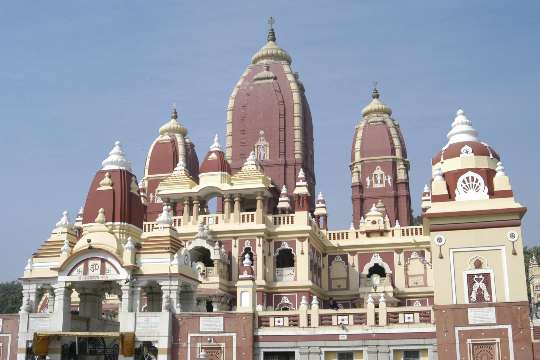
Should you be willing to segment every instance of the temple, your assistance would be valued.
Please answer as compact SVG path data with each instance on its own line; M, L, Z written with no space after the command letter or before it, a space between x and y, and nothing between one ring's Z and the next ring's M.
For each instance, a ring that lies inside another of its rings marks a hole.
M353 139L350 164L343 164L343 172L351 172L351 228L331 231L331 218L323 192L316 190L313 124L305 86L291 67L292 57L280 46L271 20L266 42L256 53L234 87L227 106L225 138L208 133L208 144L194 144L187 135L189 120L179 116L175 107L166 123L156 122L156 135L145 136L150 145L143 172L139 179L128 158L129 148L116 141L91 180L84 205L74 218L64 211L48 237L22 266L23 303L19 314L0 316L0 353L5 360L55 359L264 360L321 359L330 360L539 359L540 322L530 317L523 252L522 218L527 209L516 201L500 155L480 137L464 111L440 116L448 122L449 133L431 159L432 178L418 197L422 200L421 221L413 225L405 135L376 87L355 121L350 119L350 132ZM533 258L529 272L536 280L530 289L536 303L540 303L540 268Z

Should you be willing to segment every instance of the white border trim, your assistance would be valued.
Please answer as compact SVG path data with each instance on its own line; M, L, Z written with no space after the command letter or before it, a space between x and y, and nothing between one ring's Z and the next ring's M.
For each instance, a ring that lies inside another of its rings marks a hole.
M487 304L494 303L497 301L493 270L491 269L483 268L481 269L477 269L467 270L463 272L464 289L464 299L466 304L470 304L469 297L469 290L467 284L467 275L471 274L486 273L490 273L490 283L492 292L491 297L491 301L487 302L477 303L472 304Z
M188 336L188 348L187 359L191 359L190 352L191 354L191 337L225 337L230 336L233 340L233 344L232 348L233 352L232 360L236 360L236 333L189 333ZM226 346L224 346L224 360L227 360L226 353Z
M493 326L479 326L459 327L455 327L456 352L456 358L460 360L460 353L459 346L460 348L459 335L459 331L486 329L484 330L495 329L507 329L508 335L509 348L510 360L514 360L513 338L512 337L512 325L495 325Z
M457 304L456 287L456 278L454 262L454 253L457 252L485 251L493 250L497 250L501 251L501 257L503 269L503 276L505 297L505 301L509 301L509 294L508 275L506 257L506 246L488 246L486 247L472 247L462 248L450 249L450 259L452 294L452 300L453 304ZM494 275L493 280L494 282Z
M7 355L6 359L9 360L11 360L10 356L11 346L12 337L10 336L13 334L0 334L0 337L6 337L8 338Z

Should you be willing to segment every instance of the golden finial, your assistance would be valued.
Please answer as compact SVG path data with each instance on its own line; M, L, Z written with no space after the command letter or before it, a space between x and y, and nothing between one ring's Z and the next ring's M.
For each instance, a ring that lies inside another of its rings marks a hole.
M275 20L271 15L268 20L268 25L269 29L268 30L267 41L270 42L270 41L275 42L276 40L275 31L274 33L273 25L275 24Z

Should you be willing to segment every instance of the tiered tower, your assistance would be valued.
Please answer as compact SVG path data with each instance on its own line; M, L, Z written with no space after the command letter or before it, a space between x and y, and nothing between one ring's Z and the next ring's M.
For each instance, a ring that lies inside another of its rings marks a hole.
M393 111L380 100L379 91L375 88L372 94L372 100L362 111L362 120L357 124L353 140L351 155L352 194L353 216L353 224L357 229L361 220L374 204L384 205L384 210L388 216L393 226L397 219L403 227L411 224L411 214L408 169L409 165L404 139L398 124L391 116Z
M433 270L437 277L434 286L435 313L439 359L457 359L471 353L470 358L479 359L489 354L488 358L499 358L533 359L530 344L530 328L522 242L521 219L526 209L514 199L508 176L506 175L498 154L487 144L478 140L478 134L463 111L459 109L448 135L448 142L432 161L433 179L431 185L431 201L424 215L424 227L429 233L432 240Z
M227 134L226 157L231 164L232 173L239 171L251 151L255 152L257 160L264 169L265 174L271 177L276 187L272 206L277 205L280 190L284 184L289 189L295 189L296 174L303 168L310 193L314 194L315 181L313 143L313 128L310 110L304 91L304 87L298 76L291 68L292 59L287 52L277 45L272 18L270 18L267 42L252 58L252 62L243 73L230 96L227 113ZM310 207L315 208L312 200Z

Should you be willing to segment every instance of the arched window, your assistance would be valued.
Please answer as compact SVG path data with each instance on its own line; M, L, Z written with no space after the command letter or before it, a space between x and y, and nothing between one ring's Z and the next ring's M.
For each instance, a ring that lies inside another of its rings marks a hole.
M195 263L201 262L202 263L207 267L213 267L213 261L211 258L210 250L206 248L201 246L197 246L190 250L190 253L191 261Z
M375 274L379 275L380 278L386 277L386 272L384 268L385 267L383 267L377 263L375 264L369 268L367 277L370 278Z
M281 249L278 253L278 254L276 258L276 268L290 268L295 266L294 254L292 253L292 249L288 248L289 249Z

